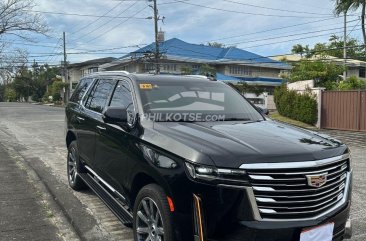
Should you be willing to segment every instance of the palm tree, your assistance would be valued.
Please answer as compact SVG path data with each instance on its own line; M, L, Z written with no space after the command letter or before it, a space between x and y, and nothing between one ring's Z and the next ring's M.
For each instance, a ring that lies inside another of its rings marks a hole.
M362 31L365 47L366 49L366 39L365 20L366 0L332 0L335 1L335 9L334 11L336 15L339 15L343 13L346 14L349 10L354 11L355 11L360 8L361 8L361 23Z

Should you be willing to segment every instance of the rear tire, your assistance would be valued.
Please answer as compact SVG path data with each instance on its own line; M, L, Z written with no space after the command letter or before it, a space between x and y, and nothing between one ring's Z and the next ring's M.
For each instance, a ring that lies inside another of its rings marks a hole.
M155 184L149 184L141 189L137 196L134 207L134 219L133 223L134 239L136 241L143 241L147 240L152 241L176 241L174 233L174 225L171 211L170 210L167 199L167 195L161 187Z
M83 168L80 162L79 158L79 154L78 149L77 142L76 140L71 142L68 148L67 163L67 171L68 181L71 188L77 191L82 190L87 188L88 187L86 185L78 174L82 172Z

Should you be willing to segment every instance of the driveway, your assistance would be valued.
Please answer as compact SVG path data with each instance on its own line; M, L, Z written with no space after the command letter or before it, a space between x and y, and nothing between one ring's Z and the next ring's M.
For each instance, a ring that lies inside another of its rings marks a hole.
M366 208L365 204L366 196L366 181L365 177L366 171L366 132L353 132L349 131L327 130L320 130L320 132L331 136L342 141L347 144L350 148L352 156L353 178L353 189L351 215L353 226L353 234L352 241L366 241Z

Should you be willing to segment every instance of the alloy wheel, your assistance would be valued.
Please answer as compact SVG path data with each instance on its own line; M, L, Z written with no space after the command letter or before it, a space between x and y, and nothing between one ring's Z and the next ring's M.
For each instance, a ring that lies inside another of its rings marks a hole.
M75 152L76 152L74 147L72 147L69 152L68 159L68 165L69 175L69 179L71 183L74 183L76 178L77 172L76 165L77 167L76 157Z
M155 202L149 197L144 197L141 201L138 207L137 215L136 220L136 226L137 240L146 241L164 241L164 232L162 219L159 208Z

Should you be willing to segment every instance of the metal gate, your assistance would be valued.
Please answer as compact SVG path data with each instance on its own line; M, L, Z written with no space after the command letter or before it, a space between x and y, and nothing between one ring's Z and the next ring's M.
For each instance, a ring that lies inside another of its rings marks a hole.
M357 131L366 131L366 91L322 91L321 106L321 127L328 129L350 130Z

